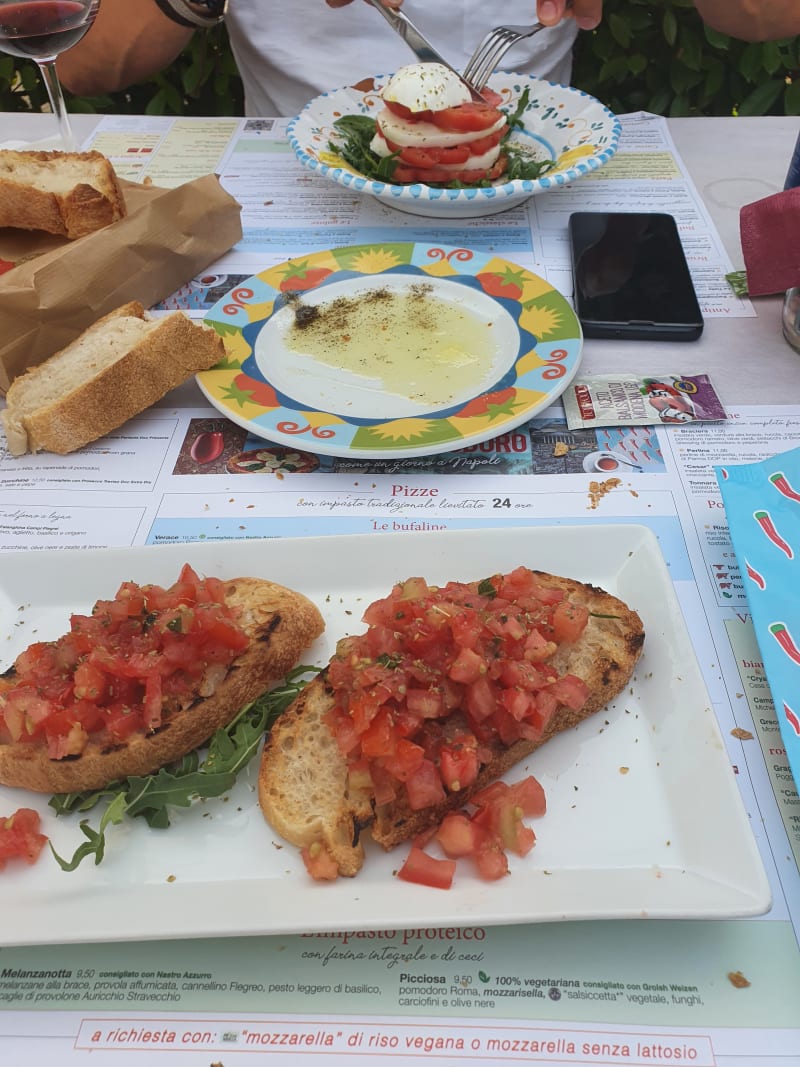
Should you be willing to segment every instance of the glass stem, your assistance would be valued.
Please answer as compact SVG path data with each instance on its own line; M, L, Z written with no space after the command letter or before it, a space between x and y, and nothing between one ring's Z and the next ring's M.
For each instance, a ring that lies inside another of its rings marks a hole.
M57 119L63 148L66 151L77 151L77 143L70 124L69 118L55 65L55 57L38 61L42 79L46 87L52 110Z

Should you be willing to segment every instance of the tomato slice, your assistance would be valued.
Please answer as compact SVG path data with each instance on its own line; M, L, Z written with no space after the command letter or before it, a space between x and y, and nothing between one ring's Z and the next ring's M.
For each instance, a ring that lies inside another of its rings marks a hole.
M399 117L408 121L425 121L430 122L432 113L428 110L418 111L413 111L406 106L395 101L384 99L385 106L392 112Z
M455 859L439 859L428 854L418 847L412 846L404 863L397 874L398 878L410 882L434 888L445 889L451 888L456 866Z
M431 121L441 129L450 131L463 132L475 132L487 129L493 126L501 119L506 119L504 113L490 104L479 101L472 101L454 107L431 113Z

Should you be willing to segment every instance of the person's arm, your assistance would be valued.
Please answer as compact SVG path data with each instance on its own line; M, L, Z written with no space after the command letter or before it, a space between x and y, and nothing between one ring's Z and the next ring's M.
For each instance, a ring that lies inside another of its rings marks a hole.
M193 31L178 24L163 14L152 0L103 0L93 25L80 42L62 54L57 61L58 73L65 87L77 95L95 95L117 91L153 75L169 65L189 41Z
M782 39L800 34L800 3L796 0L694 0L695 6L704 22L715 30L733 37L748 41L761 41Z
M57 62L58 73L64 86L76 95L94 95L122 90L159 72L172 63L189 41L193 31L180 25L162 13L154 0L103 0L94 24L81 41L60 56ZM344 6L352 0L325 0L330 7ZM387 7L400 7L403 0L383 0ZM255 0L233 0L240 3Z

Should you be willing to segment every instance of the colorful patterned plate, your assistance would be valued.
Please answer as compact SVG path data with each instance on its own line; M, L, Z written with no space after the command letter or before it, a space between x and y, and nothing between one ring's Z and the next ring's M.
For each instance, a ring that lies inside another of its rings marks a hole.
M391 242L338 248L314 254L267 269L233 289L208 312L205 319L225 340L227 359L196 378L203 393L222 414L257 436L309 452L386 459L454 450L511 431L559 396L574 376L580 360L582 337L579 323L567 300L543 279L497 256L462 248L423 244ZM363 376L298 353L286 343L287 330L295 320L297 293L303 305L329 310L337 299L357 300L376 292L406 294L423 290L435 299L460 308L481 325L490 323L494 349L480 386L465 387L455 371L442 386L441 395L424 399L388 390L372 367Z
M336 151L337 132L332 123L343 115L375 115L383 106L379 92L389 75L378 75L313 99L288 126L287 137L301 164L357 193L372 195L385 204L409 213L444 218L478 217L493 214L515 206L535 194L565 186L601 167L616 153L622 128L615 115L595 98L579 90L519 74L495 72L488 85L502 96L501 108L512 113L524 91L529 90L529 102L522 116L523 125L511 137L526 146L538 160L555 160L555 168L538 179L502 181L484 189L442 189L419 183L403 186L368 179L351 168Z

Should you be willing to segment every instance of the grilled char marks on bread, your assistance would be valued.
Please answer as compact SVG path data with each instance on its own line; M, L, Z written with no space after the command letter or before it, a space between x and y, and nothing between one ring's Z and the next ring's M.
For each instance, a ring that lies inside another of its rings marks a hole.
M131 301L101 318L65 348L12 382L7 394L7 405L1 416L11 454L16 455L42 450L65 455L108 433L141 412L197 372L212 367L226 355L222 339L213 329L195 323L179 310L161 318L150 318L140 302Z
M80 153L0 150L0 226L42 231L72 239L87 235L126 216L125 201L113 167L101 153L95 151Z
M167 714L161 728L152 734L136 734L124 744L106 748L92 740L81 755L63 760L49 760L45 747L32 743L0 744L0 783L46 793L78 792L98 788L128 776L149 774L198 747L233 719L243 706L259 696L294 667L304 650L321 634L325 624L316 606L303 595L268 581L252 578L236 578L227 583L226 603L241 610L237 621L250 638L250 645L235 661L210 696L195 699L188 708Z
M333 694L322 675L313 681L274 726L264 748L259 779L259 800L265 816L279 834L295 845L305 848L316 841L324 842L343 875L356 875L363 862L363 846L358 838L367 825L374 840L387 850L439 823L446 813L463 807L471 795L499 777L561 731L575 727L618 695L628 683L643 647L644 631L639 615L620 600L597 587L537 571L544 585L561 588L570 598L584 603L591 614L580 640L571 645L562 645L550 661L561 674L571 673L583 679L591 693L581 711L559 706L539 741L520 740L507 749L497 740L492 761L484 766L472 787L449 795L440 805L419 811L411 809L403 792L389 805L375 807L368 796L349 792L347 764L323 718L333 703Z

